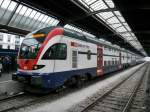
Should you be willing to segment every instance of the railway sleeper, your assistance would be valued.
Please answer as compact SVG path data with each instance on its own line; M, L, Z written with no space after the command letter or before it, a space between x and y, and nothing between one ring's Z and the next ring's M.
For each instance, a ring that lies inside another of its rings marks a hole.
M103 100L102 102L106 103L107 104L108 103L109 104L121 106L124 106L123 102L124 104L125 102L118 101L117 100L115 101L114 101L110 100L112 101L108 100Z

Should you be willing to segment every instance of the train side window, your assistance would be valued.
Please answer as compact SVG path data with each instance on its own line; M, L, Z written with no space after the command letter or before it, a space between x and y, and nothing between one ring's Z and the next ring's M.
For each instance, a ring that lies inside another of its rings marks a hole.
M77 60L78 62L77 58L78 60L77 55L77 51L72 51L72 68L77 68Z
M104 61L104 66L107 66L107 61Z
M110 61L108 61L108 67L110 65Z
M107 46L105 46L104 49L105 50L107 51Z
M61 60L65 60L67 56L67 45L63 43L58 43L56 44L55 44L48 49L43 56L42 59L52 59Z
M109 51L111 51L111 48L109 46Z
M87 59L90 60L91 60L91 51L89 49L87 52Z

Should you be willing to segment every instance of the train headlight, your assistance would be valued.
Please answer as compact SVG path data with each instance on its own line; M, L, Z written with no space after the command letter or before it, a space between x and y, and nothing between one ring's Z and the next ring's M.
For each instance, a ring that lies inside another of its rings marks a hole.
M44 67L46 65L34 65L33 68L33 70L36 70Z
M39 67L35 66L34 65L34 69L37 69Z
M24 66L24 69L27 70L27 66Z

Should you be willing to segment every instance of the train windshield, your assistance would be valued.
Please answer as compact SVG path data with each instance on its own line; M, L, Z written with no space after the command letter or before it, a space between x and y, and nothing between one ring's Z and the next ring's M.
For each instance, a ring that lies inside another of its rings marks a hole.
M36 32L30 34L26 36L26 39L24 39L20 48L19 57L19 59L35 59L38 52L42 43L43 43L47 35L54 27L45 27L47 28L43 28L37 31L34 31Z
M26 38L28 39L24 39L20 48L19 57L21 59L35 59L38 51L39 51L41 45L40 41L36 40L38 39L32 38Z

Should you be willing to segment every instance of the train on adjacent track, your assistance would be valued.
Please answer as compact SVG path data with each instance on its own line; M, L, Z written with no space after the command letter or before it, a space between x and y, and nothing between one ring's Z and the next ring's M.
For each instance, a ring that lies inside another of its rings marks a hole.
M138 60L143 58L139 55L119 47L105 43L97 39L83 34L72 30L56 26L58 27L48 27L37 30L27 35L23 41L19 50L17 64L18 62L18 68L17 73L13 74L12 79L16 81L19 81L26 84L27 86L37 88L43 91L51 90L61 86L65 84L66 85L71 85L75 84L79 85L83 79L89 79L93 77L99 77L104 75L104 74L119 70L137 64Z

